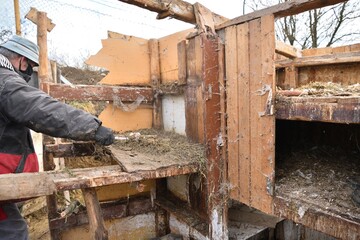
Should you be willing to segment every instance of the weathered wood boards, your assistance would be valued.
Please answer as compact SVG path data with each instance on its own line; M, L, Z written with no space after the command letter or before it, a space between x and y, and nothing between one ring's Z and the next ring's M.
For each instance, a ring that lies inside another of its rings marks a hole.
M186 174L198 172L198 164L191 164L182 167L182 168L173 167L156 169L157 170L139 171L131 173L122 172L121 166L115 166L117 165L94 168L75 169L66 171L34 173L8 174L0 175L0 201L3 200L19 199L50 195L57 191L79 189L92 187L96 187L114 184L134 182L150 179L164 178L165 177ZM32 182L28 180L32 178Z
M281 98L278 98L276 105L276 119L292 120L315 121L338 123L360 123L360 107L359 109L360 102L359 97L285 97Z
M227 84L228 144L229 180L232 188L231 197L248 205L267 213L272 213L272 199L274 184L274 174L275 154L274 143L275 117L273 111L273 105L275 88L274 83L275 72L274 57L275 51L274 20L273 16L267 16L237 26L233 26L226 29L225 43Z
M336 4L337 3L344 2L347 0L330 0L326 1L318 0L294 0L290 1L287 1L283 3L279 4L260 10L234 18L234 19L230 20L216 26L216 29L221 29L230 26L239 24L256 19L257 18L267 15L273 15L277 18L298 14L312 9L319 8Z

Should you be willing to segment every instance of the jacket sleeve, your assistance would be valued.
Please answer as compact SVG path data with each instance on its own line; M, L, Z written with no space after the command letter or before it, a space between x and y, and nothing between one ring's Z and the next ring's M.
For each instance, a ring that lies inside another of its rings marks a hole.
M37 132L41 132L54 137L69 138L75 140L94 140L96 131L101 124L100 120L94 116L84 111L58 101L42 91L36 88L30 86L15 73L14 74L10 74L0 87L0 111L9 121L24 125Z

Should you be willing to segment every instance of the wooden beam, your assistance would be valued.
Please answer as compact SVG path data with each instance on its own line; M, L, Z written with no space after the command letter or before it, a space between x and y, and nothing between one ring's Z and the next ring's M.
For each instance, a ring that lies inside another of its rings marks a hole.
M159 47L159 41L156 39L150 39L148 42L150 58L150 78L152 85L153 90L155 93L153 105L153 111L152 118L153 116L152 124L154 129L163 129L162 106L162 96L160 95L159 88L161 84L160 64Z
M114 184L134 182L150 179L155 179L198 172L199 168L199 163L191 163L180 168L177 166L173 166L162 168L155 170L140 171L131 173L122 172L121 167L116 165L102 167L77 169L58 171L52 171L37 173L3 174L0 175L0 200L21 199L54 194L57 191L70 190L101 186Z
M217 30L234 25L240 24L249 21L268 15L274 15L275 18L278 18L297 14L313 9L320 8L328 6L347 1L348 0L329 0L325 1L321 0L292 0L260 10L247 14L240 16L225 22L216 26Z
M278 97L275 106L276 110L276 119L293 120L314 121L318 121L336 123L360 123L360 110L359 97Z
M179 0L118 0L120 1L129 4L135 5L139 7L144 8L151 11L159 13L156 19L163 19L167 17L171 17L182 21L194 24L196 23L196 18L195 18L193 5L185 1ZM215 24L219 24L224 21L224 17L217 14L213 13L213 16Z
M93 156L96 151L96 147L94 143L95 142L73 142L69 143L49 144L44 146L44 150L47 154L51 153L53 157L57 158L66 157ZM48 170L50 169L45 169Z
M47 20L48 20L46 12L39 12L41 11L37 12L37 41L39 48L39 64L38 73L39 83L47 82L49 79L49 74L48 76L49 70L48 62L47 35Z
M107 229L106 229L99 202L98 201L96 191L94 188L85 188L87 189L82 189L83 197L84 195L84 200L86 205L86 209L88 214L89 225L90 239L97 240L107 240L108 238L108 233Z
M151 103L153 100L153 91L151 88L143 87L123 87L100 85L102 86L94 85L78 85L72 86L55 84L47 83L41 83L41 89L53 97L60 100L71 100L94 101L113 101L115 97L120 97L122 102L135 102L140 95L146 98L141 103Z
M284 195L279 197L279 195L274 198L275 214L280 217L286 218L310 228L327 234L335 237L338 239L357 239L359 235L360 223L360 219L356 218L353 216L346 218L344 213L337 213L335 212L331 213L322 206L315 206L304 201L300 199L293 199ZM298 214L303 210L303 214Z
M298 58L302 56L302 54L300 50L290 45L284 43L280 41L276 41L276 45L275 52L286 57L291 58Z
M126 200L126 202L107 204L101 204L102 211L104 220L108 220L121 218L134 215L146 213L155 209L151 202L151 199L142 197L133 199L131 198ZM73 214L65 218L56 218L50 219L49 224L50 229L54 230L55 229L63 230L67 228L70 228L83 225L90 223L89 222L88 216L86 212L80 212L77 214Z
M298 67L315 66L332 64L349 63L360 62L360 51L356 52L352 52L338 53L320 56L316 56L312 57L311 56L307 57L296 58L292 60L288 59L284 60L276 61L275 66L276 64L276 68L280 68L289 67L291 66Z

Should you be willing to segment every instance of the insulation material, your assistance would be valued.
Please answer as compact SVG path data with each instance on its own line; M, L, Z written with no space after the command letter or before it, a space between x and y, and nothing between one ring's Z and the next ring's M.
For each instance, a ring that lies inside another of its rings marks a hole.
M185 135L185 123L186 125L185 116L185 101L183 96L164 96L162 101L163 107L163 116L164 130L169 131L173 131L180 134Z

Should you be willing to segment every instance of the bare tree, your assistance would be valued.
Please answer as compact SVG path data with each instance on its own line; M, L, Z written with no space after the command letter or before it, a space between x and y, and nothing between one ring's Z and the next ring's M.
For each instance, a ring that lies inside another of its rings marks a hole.
M286 17L276 20L276 37L280 40L299 47L303 49L307 48L328 47L338 43L339 44L343 44L354 43L360 35L360 29L356 23L360 18L360 1L348 1L333 6L316 9L311 10L305 13ZM251 2L243 0L247 7L247 9L255 10L277 4L285 2L290 0L255 0Z

